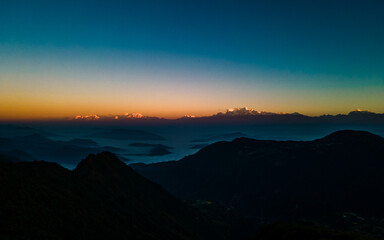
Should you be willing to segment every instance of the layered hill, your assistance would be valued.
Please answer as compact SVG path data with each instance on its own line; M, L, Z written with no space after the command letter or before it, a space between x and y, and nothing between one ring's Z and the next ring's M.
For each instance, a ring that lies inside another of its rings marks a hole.
M67 141L58 141L52 140L39 134L32 134L32 135L9 137L0 137L0 157L7 158L11 161L17 160L21 161L42 160L52 162L57 162L74 166L78 163L80 159L85 157L91 153L95 153L107 151L121 152L125 150L119 148L104 146L99 146L96 142L91 139L74 139Z
M0 163L0 239L7 239L213 239L225 239L222 233L215 234L210 228L210 224L201 217L193 208L166 192L163 188L139 175L111 153L105 152L100 154L90 155L79 163L75 170L70 171L55 163L39 162Z
M264 222L274 222L282 220L314 219L318 220L331 218L335 215L341 216L347 212L380 219L384 217L384 142L383 138L368 132L356 131L339 131L320 139L306 142L296 141L270 141L239 138L229 142L220 142L207 146L194 155L188 156L178 161L165 162L147 165L143 164L137 164L133 166L139 173L163 186L172 193L183 199L203 199L217 201L227 206L234 207L246 215Z

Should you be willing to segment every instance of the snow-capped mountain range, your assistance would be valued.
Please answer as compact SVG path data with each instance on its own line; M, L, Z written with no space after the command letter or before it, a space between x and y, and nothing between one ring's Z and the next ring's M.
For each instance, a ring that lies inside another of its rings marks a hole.
M125 113L121 115L97 115L93 114L87 115L78 115L71 119L73 120L80 121L131 121L135 120L138 121L142 120L163 121L192 121L196 122L201 121L210 121L214 120L221 121L233 120L250 121L288 121L292 122L299 121L313 121L317 122L322 121L347 121L351 122L356 121L377 121L384 122L384 114L365 111L358 109L347 114L312 116L307 116L296 112L292 113L278 112L278 113L263 111L259 111L251 108L243 107L239 108L235 108L227 109L226 111L217 113L209 116L203 116L199 117L192 115L184 115L183 117L176 119L169 119L147 116L140 113Z

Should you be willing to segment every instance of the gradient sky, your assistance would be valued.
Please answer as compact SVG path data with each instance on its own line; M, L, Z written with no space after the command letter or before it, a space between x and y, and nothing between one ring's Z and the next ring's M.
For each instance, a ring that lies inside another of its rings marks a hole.
M229 108L246 106L260 110L276 112L298 112L309 115L345 113L358 108L384 113L384 1L355 0L335 1L288 1L284 0L276 1L155 1L32 1L2 0L0 4L0 119L15 119L68 117L81 114L122 114L126 112L139 112L145 115L174 118L186 114L203 115L212 114Z

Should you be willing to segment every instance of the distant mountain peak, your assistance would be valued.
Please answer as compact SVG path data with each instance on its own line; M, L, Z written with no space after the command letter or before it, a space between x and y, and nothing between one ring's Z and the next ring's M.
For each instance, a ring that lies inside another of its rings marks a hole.
M196 118L196 116L194 115L185 115L181 118Z
M355 115L370 114L375 114L375 113L370 111L358 109L354 110L356 111L352 111L347 115Z
M228 109L224 112L220 112L212 116L262 116L281 115L303 115L297 112L291 114L283 112L276 112L278 113L263 111L259 111L251 108L245 107L240 107L236 108L232 108Z
M233 108L227 109L225 113L220 112L220 113L216 114L233 115L254 115L261 114L262 112L254 110L255 109L250 109L247 107L240 107L238 108Z
M78 115L71 119L74 120L101 120L101 121L105 120L109 121L110 120L114 121L119 120L124 120L143 119L159 119L156 117L144 116L143 114L134 112L132 113L128 113L128 112L121 115L98 115L94 114L88 115Z
M146 117L142 115L144 114L138 113L126 113L123 115L117 115L116 114L115 119L124 119L124 118L128 119L132 119L132 118L136 119L140 119Z
M76 116L75 116L74 120L99 120L100 118L100 116L96 115L78 115Z
M190 122L218 120L221 121L225 121L230 120L268 122L272 121L279 122L321 122L353 122L360 121L362 122L367 121L380 123L384 122L384 113L377 113L366 110L357 109L346 114L338 114L334 115L330 114L326 114L318 116L310 116L302 114L298 112L272 112L245 107L236 107L234 108L229 108L224 111L209 115L204 116L186 115L177 119L176 120L186 121ZM128 112L120 115L119 114L101 115L79 115L71 119L73 120L80 121L100 121L121 122L160 121L164 122L167 121L171 122L175 120L169 119L150 116L146 116L140 113L135 112L129 113Z

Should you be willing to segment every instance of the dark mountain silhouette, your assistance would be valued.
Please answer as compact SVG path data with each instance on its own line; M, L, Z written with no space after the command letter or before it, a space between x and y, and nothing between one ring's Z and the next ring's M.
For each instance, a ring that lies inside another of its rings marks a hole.
M316 221L327 221L346 212L351 212L369 218L384 218L384 138L367 132L357 131L339 131L320 139L306 142L292 141L271 141L242 138L236 139L230 142L219 142L204 148L194 155L188 156L180 160L147 165L143 164L132 165L139 173L163 186L172 193L181 198L190 200L203 199L216 201L226 206L233 207L249 217L257 219L261 222L292 221L300 219L316 219Z
M144 131L139 130L127 129L116 129L108 131L94 133L87 136L87 137L96 138L112 139L117 140L155 140L159 141L161 140L165 140L162 136Z
M216 218L216 223L204 217L201 212L179 200L168 193L161 187L139 175L129 167L120 161L111 153L106 152L95 155L92 154L80 162L74 171L70 171L54 163L41 162L0 163L0 239L7 239L172 239L227 239L232 235L227 233L232 227L221 222L225 217Z

